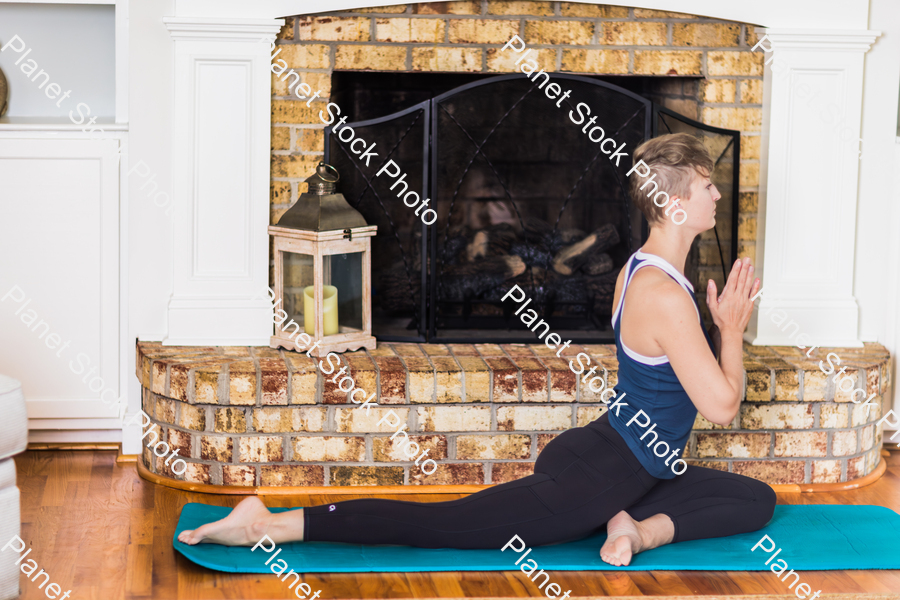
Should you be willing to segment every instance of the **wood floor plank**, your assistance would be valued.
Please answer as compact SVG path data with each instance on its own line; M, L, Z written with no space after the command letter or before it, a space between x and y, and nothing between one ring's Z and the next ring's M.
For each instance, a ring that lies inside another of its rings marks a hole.
M679 594L690 594L690 588L678 577L677 573L670 571L651 571L649 572L628 572L631 578L644 595L661 596Z
M865 590L869 593L888 592L896 591L900 590L900 586L895 583L892 587L886 582L882 581L869 571L847 570L845 572L846 576L853 580L860 588Z
M97 459L106 462L114 459L108 451L101 454L92 451L66 451L60 453L61 462L56 466L62 466L61 471L65 473L65 478L70 481L89 481L93 474L93 467Z
M432 578L429 573L414 572L416 573L406 573L407 584L411 592L411 596L415 598L428 598L438 596L439 594Z
M528 579L526 575L520 571L504 572L502 577L499 572L488 574L469 571L465 572L453 572L465 597L494 597L506 591L512 586L517 586L524 591L523 596L530 596L543 595L537 588L537 584Z
M34 522L37 539L34 540L34 549L33 554L39 554L45 556L47 561L50 561L56 552L56 543L59 536L55 533L59 531L64 515L64 507L40 507L38 518Z
M18 486L20 490L20 518L22 522L34 522L38 517L42 506L40 501L43 497L47 479L47 476L30 476L26 477L20 474L18 477ZM28 502L24 501L27 497Z
M63 506L65 501L66 489L67 485L65 463L63 459L58 463L54 460L49 466L47 470L47 479L40 502L41 506ZM61 452L61 456L67 453Z
M287 589L287 584L283 584L283 589L276 595L260 585L263 581L276 580L275 574L265 575L257 575L255 579L238 574L220 573L213 586L203 577L202 571L186 568L179 575L179 594L178 598L194 600L236 600L246 598L268 599L281 598L287 598L293 595L291 591ZM246 585L242 585L243 580L248 580Z
M680 576L681 580L689 587L694 594L709 595L736 595L741 593L741 588L736 582L732 580L727 572L711 571L684 571Z
M644 596L627 573L623 572L603 571L601 580L607 592L603 595L616 596ZM585 574L589 577L591 574Z
M572 590L570 597L590 596L595 597L609 596L611 591L611 587L606 581L602 572L565 571L557 576L558 582L563 591Z
M653 571L654 575L663 583L664 583L666 592L661 595L673 595L675 594L686 595L690 594L689 587L682 581L678 572L674 571Z
M128 555L126 550L130 543L131 509L130 478L114 471L111 475L104 527L106 539L104 547L101 571L106 572L125 572L128 568ZM101 592L105 597L114 598L124 597L127 587L126 578L118 577L101 579Z
M823 594L830 593L865 593L867 590L856 581L848 576L846 571L806 571L801 574L800 581L809 583L811 588L815 591L821 588ZM791 581L782 584L786 587L794 580L791 576Z
M153 598L168 598L174 600L182 597L179 593L179 570L176 565L176 553L173 549L171 541L182 503L181 495L177 491L161 486L155 486L154 505L154 519L152 551L153 557L152 592ZM215 581L215 574L210 582Z
M357 573L356 578L360 596L364 598L394 598L396 597L405 598L410 596L411 592L407 586L405 580L400 573Z
M93 539L100 533L99 523L92 520L90 489L90 481L77 481L68 483L63 514L55 543L53 559L54 566L60 573L59 578L60 587L86 590L88 597L97 593L94 587L98 580L95 570L97 563L97 554L102 551L102 544L92 543Z
M153 536L153 513L152 509L136 509L132 508L130 512L129 529L130 537L128 543L148 545L152 544Z
M739 572L729 572L731 579L739 588L743 594L776 594L784 592L777 586L782 585L774 573L770 573L770 577L760 576L765 574L765 572L753 571L741 571Z
M457 579L454 572L438 572L429 574L432 585L436 590L439 597L460 597L464 596L464 592ZM354 596L343 596L351 599ZM337 598L342 596L333 596Z
M152 575L153 571L152 558L152 545L144 543L129 543L126 550L127 566L125 577L125 598L149 598L152 591Z
M53 468L53 462L59 453L55 452L38 452L32 451L21 454L16 458L17 468L24 474L30 477L48 476Z

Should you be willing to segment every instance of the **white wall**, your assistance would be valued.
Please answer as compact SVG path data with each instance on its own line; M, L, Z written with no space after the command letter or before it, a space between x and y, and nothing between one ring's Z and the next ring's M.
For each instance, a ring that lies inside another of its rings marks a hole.
M10 105L6 117L21 117L68 116L80 101L90 106L90 115L110 117L115 116L115 6L109 5L0 3L0 47L6 45L16 35L24 41L26 48L20 53L13 52L21 45L17 42L0 53L0 66L6 75L10 89ZM32 58L38 67L30 77L34 77L43 69L50 77L49 83L57 83L63 91L72 90L71 96L65 100L50 100L38 86L45 79L42 74L34 84L21 70ZM31 51L15 66L15 62L24 56L30 47Z
M123 170L132 174L123 181L123 195L127 198L129 211L128 284L128 338L133 344L135 339L159 341L166 337L167 330L167 303L172 292L173 278L172 268L173 226L171 205L161 206L154 205L154 197L163 191L173 198L171 173L173 82L173 45L168 31L162 21L162 17L174 14L174 0L155 0L151 2L133 2L129 3L128 40L129 88L128 92L129 136L128 166ZM140 409L140 384L134 373L134 346L127 357L127 382L131 415ZM138 426L126 426L123 435L123 453L136 455L140 450Z
M862 153L860 171L854 291L860 307L860 339L867 341L877 341L885 345L893 355L894 383L893 410L900 413L900 390L896 370L896 355L900 346L900 229L900 195L898 191L897 165L898 91L900 87L900 4L894 0L872 0L869 27L883 32L866 56L862 126Z
M155 0L151 2L131 2L128 27L129 47L129 141L128 171L132 172L125 182L129 203L129 223L130 321L129 325L130 339L161 340L167 335L166 306L172 290L172 210L154 205L153 196L162 191L172 197L172 179L171 175L173 80L173 43L161 18L174 13L174 0Z
M891 314L900 304L896 295L892 297L889 285L900 278L900 264L889 267L889 247L898 237L900 209L893 200L893 163L897 127L898 93L900 86L900 4L892 0L873 0L870 28L882 30L883 34L866 55L866 75L864 86L862 129L862 156L860 162L860 176L855 275L855 293L860 304L860 336L863 340L889 343L896 351L896 336L887 336Z

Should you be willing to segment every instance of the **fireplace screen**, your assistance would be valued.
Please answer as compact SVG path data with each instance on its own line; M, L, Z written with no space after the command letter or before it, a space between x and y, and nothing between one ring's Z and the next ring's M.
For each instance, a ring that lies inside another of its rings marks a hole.
M378 231L372 248L373 334L384 341L479 342L532 342L537 337L515 315L521 296L560 337L583 343L612 341L611 308L616 276L627 259L646 239L647 224L629 199L626 173L631 167L631 153L644 139L672 131L689 131L705 141L718 163L715 182L723 196L716 215L722 226L697 240L687 275L694 281L731 262L736 253L736 198L740 132L712 128L655 105L650 100L603 80L556 73L551 79L570 95L554 98L519 73L471 82L387 116L326 129L325 159L341 172L340 192ZM349 147L357 137L374 144L377 155L367 166ZM341 141L341 128L353 127L353 135ZM619 147L624 156L612 158ZM428 198L428 208L417 201Z

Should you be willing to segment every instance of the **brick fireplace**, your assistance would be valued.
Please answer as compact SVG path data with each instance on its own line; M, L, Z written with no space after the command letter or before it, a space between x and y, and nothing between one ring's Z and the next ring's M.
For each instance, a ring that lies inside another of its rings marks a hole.
M317 115L332 98L341 73L355 71L487 75L513 72L512 62L499 48L516 33L556 72L627 79L653 78L653 87L640 90L674 111L707 124L741 131L737 253L768 266L766 303L790 307L802 330L817 334L847 360L858 387L883 399L868 416L821 373L817 364L831 348L821 348L808 360L791 346L745 346L746 392L741 414L725 429L698 418L686 451L689 462L757 477L773 484L808 486L856 481L878 471L881 428L874 425L891 398L890 357L881 345L857 343L855 331L857 311L852 289L853 207L843 198L855 190L857 164L844 155L835 163L845 177L825 202L787 187L785 169L798 158L783 140L815 128L801 119L787 121L794 106L785 85L764 77L764 53L749 51L757 39L753 24L650 9L557 2L480 0L402 5L287 17L276 38L279 56L321 95L311 103L288 96L287 84L268 72L270 55L257 39L278 30L271 18L181 16L165 20L175 42L175 123L190 132L197 106L215 98L221 118L198 125L197 139L218 140L251 131L247 153L213 163L200 160L196 139L173 147L176 188L174 249L176 269L165 344L138 342L137 375L143 391L143 408L189 465L180 477L143 447L141 466L147 476L194 485L223 485L247 491L257 486L450 485L499 483L528 473L538 452L557 432L595 419L606 408L571 374L565 361L544 353L545 347L514 344L380 344L376 350L347 353L341 358L359 383L377 394L380 410L393 409L439 465L435 473L426 476L389 443L392 431L334 389L303 354L266 348L271 321L268 307L252 298L265 286L264 180L270 181L268 213L272 224L294 203L324 151L324 126ZM826 87L861 80L862 56L875 36L863 30L841 36L770 29L770 39L785 40L781 54L799 62L793 70L802 79L812 64L828 75L809 83ZM810 266L799 278L790 265L806 251L790 244L786 229L788 199L838 224L828 241L832 267ZM243 205L251 219L238 222L239 210L219 211L221 197L190 181L226 181L235 173L249 181ZM192 79L192 69L231 69L252 102L245 106L238 92L223 100L214 79ZM698 249L701 268L695 280L721 279L714 242L707 234ZM613 347L597 344L583 348L603 366L611 386L615 384L616 362ZM760 343L789 343L780 332L761 322L755 338ZM271 79L271 97L263 101L254 93L262 78ZM234 54L234 63L207 63L203 55ZM844 95L842 107L857 110L861 91ZM834 51L821 65L809 49ZM270 147L255 135L270 126ZM760 141L768 118L769 149ZM768 170L769 189L759 187ZM233 118L226 108L246 111ZM818 142L811 151L833 148Z

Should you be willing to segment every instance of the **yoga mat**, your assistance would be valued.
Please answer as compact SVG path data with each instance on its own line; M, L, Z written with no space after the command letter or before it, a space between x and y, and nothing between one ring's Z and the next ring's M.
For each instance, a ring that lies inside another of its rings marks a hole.
M277 545L282 551L275 560L282 559L296 572L401 572L517 570L531 558L545 571L597 570L610 571L689 570L764 571L781 559L794 571L853 569L900 569L900 515L885 507L846 505L778 505L770 523L761 530L751 533L671 544L638 554L628 567L615 567L600 560L599 550L607 536L603 533L579 541L535 548L518 567L513 563L521 557L512 548L483 550L427 549L399 546L379 546L318 542L294 542ZM180 532L228 516L231 508L193 503L183 506L173 540L175 549L194 563L218 571L242 573L268 573L271 569L265 563L278 549L267 555L260 547L252 553L250 547L228 547L216 544L186 545L176 540ZM766 534L777 544L772 553L750 549ZM783 549L769 566L764 564L779 548ZM297 509L271 508L273 512Z

